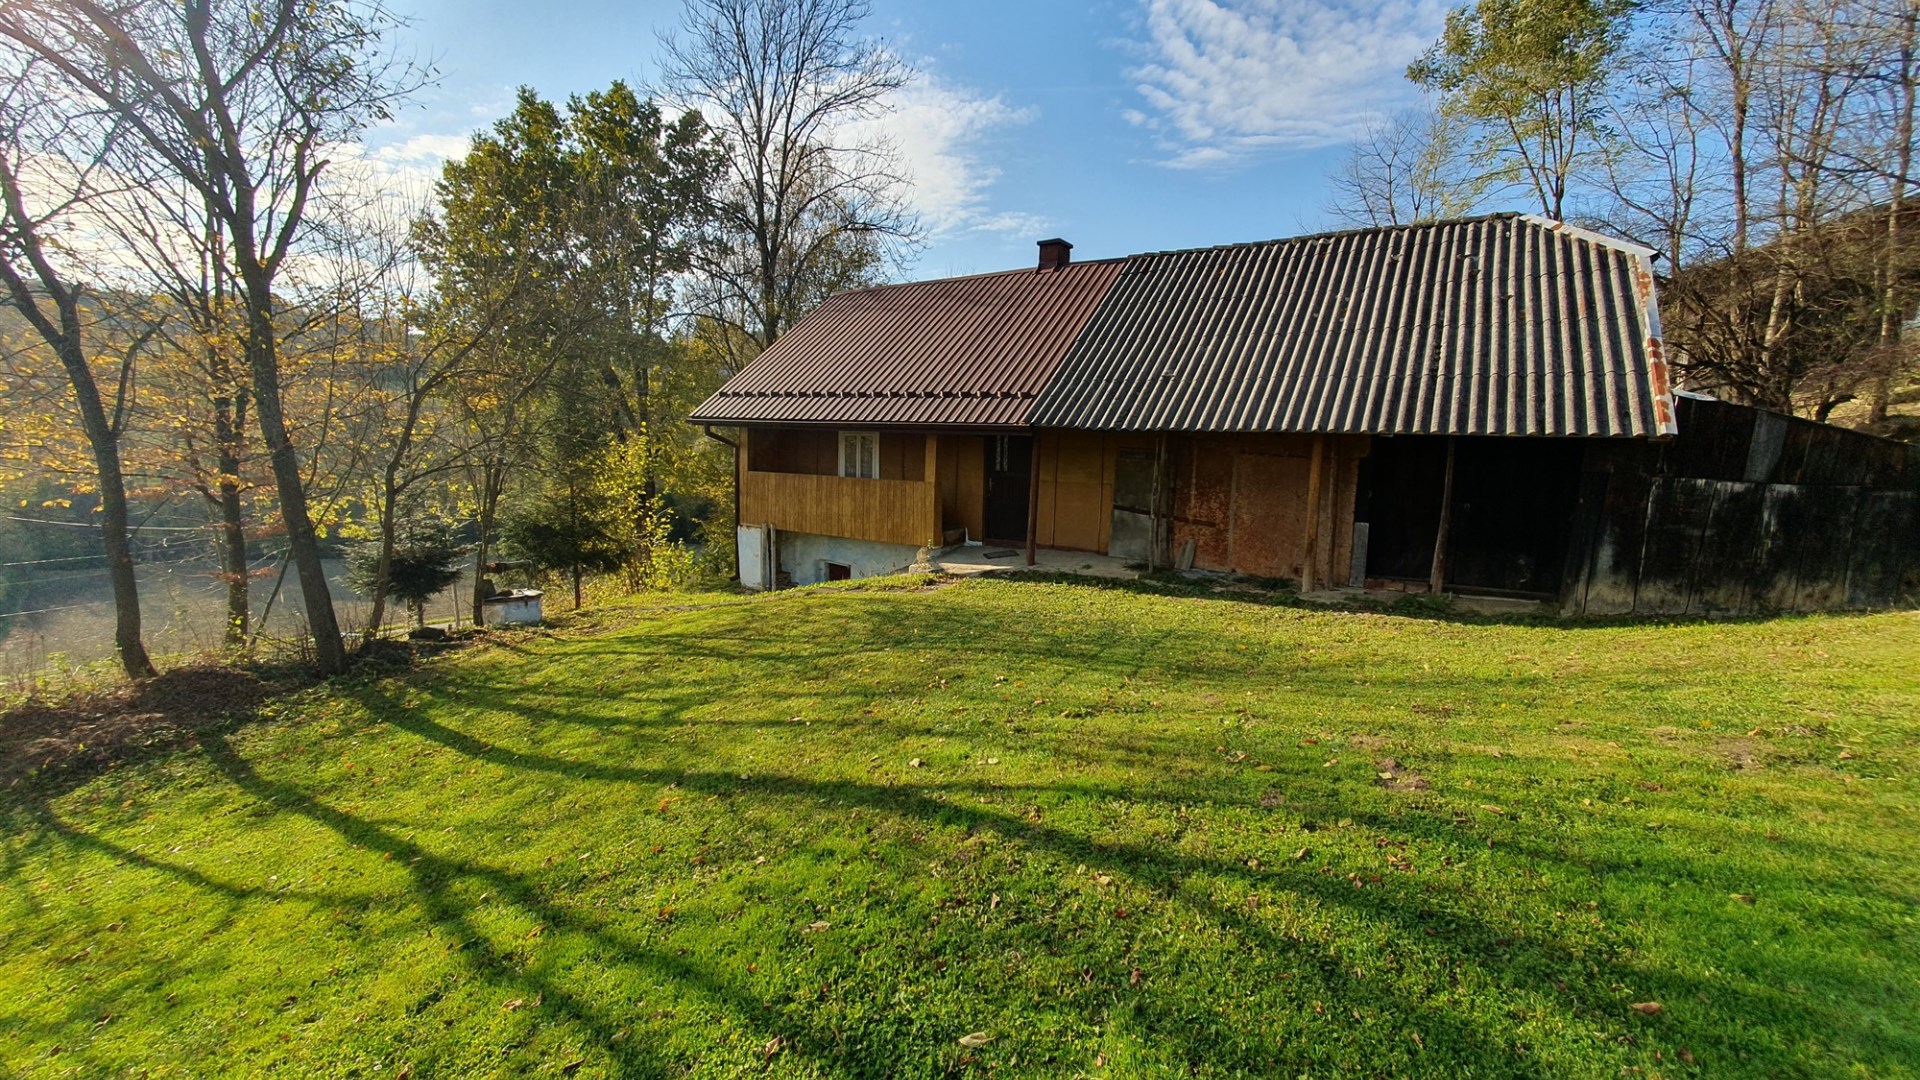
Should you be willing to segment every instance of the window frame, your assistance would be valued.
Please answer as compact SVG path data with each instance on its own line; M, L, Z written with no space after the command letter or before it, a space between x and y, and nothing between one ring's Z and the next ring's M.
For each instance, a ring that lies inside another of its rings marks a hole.
M879 433L875 431L861 431L845 430L839 432L839 464L838 475L843 478L870 479L879 479L881 474ZM871 473L860 472L859 447L863 441L871 448Z

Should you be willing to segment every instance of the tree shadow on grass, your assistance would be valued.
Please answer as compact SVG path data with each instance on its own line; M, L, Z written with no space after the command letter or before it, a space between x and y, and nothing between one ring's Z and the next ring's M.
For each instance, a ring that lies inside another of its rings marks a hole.
M603 692L526 686L463 669L457 692L438 676L343 685L376 722L518 776L550 776L615 786L611 799L672 785L731 804L745 798L788 805L798 819L832 822L854 811L919 828L998 833L1023 850L1060 864L1081 864L1150 889L1158 899L1299 967L1334 1002L1379 1002L1393 1022L1423 1034L1428 1046L1494 1075L1532 1075L1542 1068L1510 1044L1518 1025L1467 1015L1440 999L1411 996L1379 977L1363 983L1335 944L1314 944L1212 896L1210 881L1346 913L1455 968L1475 967L1519 1010L1547 1009L1599 1031L1623 1031L1621 987L1674 1003L1711 995L1719 1015L1747 1015L1746 1026L1668 1018L1640 1031L1648 1047L1689 1045L1703 1060L1736 1070L1741 1056L1766 1053L1767 1021L1794 1003L1770 992L1645 968L1626 937L1614 933L1605 956L1550 932L1521 937L1471 906L1473 895L1435 896L1412 874L1359 882L1307 866L1257 869L1235 859L1194 855L1146 838L1090 835L1026 819L978 800L1018 792L1040 798L1171 808L1212 804L1224 790L1158 775L1138 788L1098 783L998 784L988 780L893 784L760 771L634 763L671 761L663 732L696 724L733 690L724 674L688 679L674 663L694 657L762 667L777 685L805 687L809 706L861 728L882 726L849 719L879 690L913 688L902 672L871 683L835 681L863 651L830 642L789 649L807 628L712 641L711 626L657 627L629 642L593 641L531 647L547 660L660 665L609 709ZM558 1011L622 1072L649 1076L688 1067L684 1057L624 1035L631 1019L560 972L530 969L489 940L465 897L484 889L540 924L589 942L596 952L690 991L759 1040L789 1039L787 1052L821 1069L844 1074L886 1074L917 1049L844 1038L828 1021L789 1011L739 979L606 924L525 875L435 851L404 828L332 806L301 783L264 777L220 730L198 735L201 752L236 789L406 868L410 893L426 921L456 942L470 978ZM1288 809L1326 822L1343 817L1386 841L1405 839L1462 859L1486 836L1495 835L1508 873L1526 867L1563 876L1668 872L1655 866L1582 862L1520 826L1463 831L1436 809L1394 813L1351 805L1334 794L1303 794ZM1013 665L1034 628L1017 625L1021 612L983 623L978 610L933 613L856 604L834 606L847 641L907 640L936 654L996 642ZM1107 647L1076 648L1042 658L1046 665L1122 678L1142 672L1189 680L1243 668L1243 658L1179 660L1221 652L1199 631L1139 628ZM1148 986L1132 1006L1157 1040L1192 1067L1258 1070L1291 1060L1284 1048L1267 1057L1226 1057L1229 1034ZM1843 1010L1820 1009L1827 1044L1877 1065L1920 1059L1920 1043L1910 1031L1875 1031ZM557 724L591 727L621 739L569 758L503 745L484 718L515 713L530 730ZM1139 733L1126 756L1111 748L1085 748L1096 761L1139 775L1145 760L1193 752L1189 742ZM1337 694L1358 671L1345 662L1299 665L1307 691ZM55 825L59 838L134 865L179 872L68 827ZM1326 788L1305 773L1274 772L1257 781L1300 793ZM726 722L743 728L770 727L788 710L775 694L767 717ZM449 711L422 705L458 704L482 710L474 724L442 721ZM1041 948L1080 949L1043 928L1027 931ZM927 729L889 719L882 733L902 737ZM1812 1038L1812 1024L1778 1034L1782 1044ZM1621 1063L1646 1060L1632 1047L1606 1051ZM1845 969L1822 977L1873 991ZM229 892L221 882L182 878L198 888Z
M1459 964L1478 966L1509 994L1554 996L1563 1015L1594 1028L1619 1030L1625 1006L1613 988L1625 985L1649 996L1683 1003L1711 994L1721 1011L1739 1014L1738 990L1644 967L1629 959L1602 959L1546 936L1518 937L1460 905L1447 910L1412 877L1388 876L1358 889L1346 878L1301 870L1259 872L1239 862L1198 857L1123 838L1098 839L1041 825L1002 811L955 802L954 793L1005 792L1009 786L957 783L905 786L705 770L692 771L561 760L503 747L431 720L423 709L390 709L380 713L388 723L467 756L516 772L537 772L656 789L663 785L726 799L769 797L796 805L803 816L829 818L853 809L974 833L989 828L1061 863L1079 863L1150 885L1165 903L1185 906L1218 926L1312 967L1331 996L1344 1000L1382 997L1379 984L1358 985L1336 954L1278 934L1246 913L1214 903L1185 885L1197 879L1230 879L1257 893L1283 891L1391 928L1397 938L1439 949ZM1449 1046L1497 1072L1528 1073L1534 1068L1498 1036L1430 1003L1401 998L1390 1005L1401 1020L1437 1046ZM1457 826L1418 815L1364 814L1330 801L1300 809L1327 818L1352 814L1355 825L1386 837L1409 837L1465 856L1478 833L1464 841ZM1566 856L1515 831L1499 837L1508 860L1568 875L1595 871L1566 863ZM1152 792L1077 786L1069 798L1150 801L1165 807L1204 803L1215 792L1166 790ZM1690 1041L1694 1052L1729 1062L1759 1049L1704 1025L1673 1036L1674 1046ZM1795 1004L1774 993L1751 999L1761 1016ZM1893 1037L1888 1050L1920 1052L1920 1039ZM1161 1036L1179 1038L1170 1018L1160 1025ZM1867 1032L1852 1032L1846 1041L1857 1043ZM1634 950L1618 940L1621 955Z

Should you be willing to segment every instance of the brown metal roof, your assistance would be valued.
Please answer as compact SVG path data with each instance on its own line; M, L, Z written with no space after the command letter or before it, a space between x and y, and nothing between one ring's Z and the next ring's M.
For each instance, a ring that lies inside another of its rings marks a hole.
M1046 271L1032 269L891 286L835 295L799 322L692 413L691 420L703 423L797 423L993 427L1024 426L1031 404L1121 270L1122 259L1081 263Z
M1036 403L1029 419L1035 426L1138 431L1428 433L1647 437L1675 432L1648 251L1591 232L1528 216L1500 216L1133 257Z

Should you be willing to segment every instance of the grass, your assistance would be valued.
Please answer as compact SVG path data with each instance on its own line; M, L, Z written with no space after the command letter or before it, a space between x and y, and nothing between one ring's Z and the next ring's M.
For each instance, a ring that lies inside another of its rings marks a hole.
M987 580L934 588L912 581L612 610L566 631L314 690L175 753L64 786L53 779L0 796L0 1071L23 1075L1122 1076L1920 1076L1920 845L1915 845L1920 619L1914 613L1667 625L1529 625L1330 612L1122 587Z

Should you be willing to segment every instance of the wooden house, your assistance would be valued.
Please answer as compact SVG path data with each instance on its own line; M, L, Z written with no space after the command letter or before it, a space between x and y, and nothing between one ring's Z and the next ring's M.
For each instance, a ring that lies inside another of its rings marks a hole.
M1502 215L1075 263L1066 241L1044 240L1033 268L840 293L809 315L693 412L694 422L736 429L741 580L753 588L892 572L939 548L970 542L1094 552L1150 564L1289 580L1306 589L1346 586L1460 590L1553 599L1569 612L1713 612L1886 604L1914 588L1920 469L1907 446L1674 392L1667 373L1650 250L1534 216ZM1704 553L1745 546L1753 551L1731 562Z

